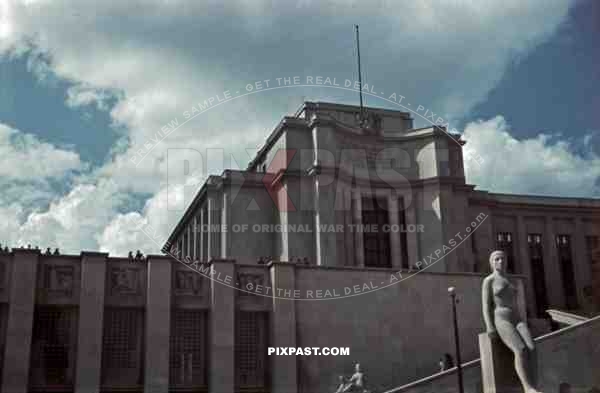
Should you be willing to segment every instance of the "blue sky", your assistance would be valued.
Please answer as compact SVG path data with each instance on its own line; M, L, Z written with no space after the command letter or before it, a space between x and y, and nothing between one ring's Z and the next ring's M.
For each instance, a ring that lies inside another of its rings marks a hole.
M437 113L464 134L468 148L485 158L485 164L475 168L467 162L468 181L482 189L501 192L591 197L600 197L600 97L600 52L596 46L600 30L600 3L592 0L495 1L463 2L432 1L411 2L398 6L380 3L325 1L268 2L260 0L237 0L227 3L150 0L121 2L3 0L0 4L0 163L0 242L14 245L31 243L76 252L81 249L104 250L121 255L134 248L156 253L160 248L135 230L140 222L151 223L164 238L182 213L166 208L166 153L168 148L225 149L242 166L250 159L246 149L256 149L283 115L292 113L305 99L357 104L356 92L320 87L285 88L250 95L207 112L174 132L137 166L130 158L164 125L206 98L243 89L248 83L281 77L318 75L342 80L356 79L353 23L360 23L364 81L388 96L394 92ZM389 102L367 95L367 105L399 108ZM208 168L211 173L233 163L211 162Z

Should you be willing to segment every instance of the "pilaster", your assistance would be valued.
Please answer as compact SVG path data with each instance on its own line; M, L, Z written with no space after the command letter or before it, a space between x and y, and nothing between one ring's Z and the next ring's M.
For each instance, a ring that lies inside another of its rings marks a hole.
M527 238L527 230L524 217L520 215L517 218L517 234L516 238L517 254L518 261L517 266L517 272L526 276L525 295L528 313L530 315L535 316L536 305L533 290L533 280L537 278L532 277L531 265L528 248L530 247ZM538 277L537 279L542 279L544 278Z
M38 268L39 250L21 249L13 249L13 262L10 286L10 304L8 310L8 315L2 384L2 391L13 393L27 393L28 384L32 333L34 313L37 269Z
M557 254L553 224L553 220L551 216L546 216L544 221L543 252L543 257L545 269L546 288L548 289L548 294L549 306L552 308L563 308L565 305L565 300L560 269Z
M273 296L273 309L271 321L271 347L296 347L296 328L295 301L291 299L287 299ZM297 356L271 356L271 393L297 393ZM295 289L295 268L294 264L288 263L284 264L280 263L275 263L270 266L271 282L273 288Z
M235 386L235 298L235 289L215 280L211 280L211 302L210 325L211 336L210 349L210 362L209 389L210 393L229 393L234 392ZM235 277L235 268L234 261L221 259L211 261L211 272L215 277L219 274L223 277Z
M154 256L149 256L147 260L147 270L148 278L146 312L146 324L145 367L144 380L145 392L154 393L167 393L169 389L170 324L171 310L171 272L172 264L169 258Z
M100 389L100 379L104 307L106 268L106 263L109 253L81 252L81 282L77 352L75 392L80 393L98 393Z
M395 196L390 196L388 199L388 221L390 225L389 235L390 237L391 259L391 264L393 268L400 269L402 268L402 260L400 230L406 230L406 228L400 228L398 201ZM399 230L391 230L394 228L399 228Z

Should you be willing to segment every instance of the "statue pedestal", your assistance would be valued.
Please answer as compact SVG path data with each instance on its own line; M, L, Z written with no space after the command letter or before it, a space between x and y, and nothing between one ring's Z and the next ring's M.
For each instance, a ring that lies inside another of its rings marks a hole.
M523 393L523 389L515 371L514 362L514 356L511 350L498 338L492 339L488 333L483 333L478 335L479 341L482 377L483 393Z

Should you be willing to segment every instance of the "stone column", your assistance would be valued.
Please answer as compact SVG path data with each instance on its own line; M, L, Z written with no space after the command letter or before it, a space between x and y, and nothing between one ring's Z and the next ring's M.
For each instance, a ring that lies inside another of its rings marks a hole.
M347 188L344 192L344 239L344 246L346 250L346 260L344 264L347 266L356 266L356 259L355 240L356 230L354 226L354 214L352 210L352 190Z
M393 268L402 269L402 260L400 232L399 230L406 230L398 227L400 226L399 218L398 199L394 196L390 196L388 199L388 219L390 226L389 237L390 235L391 261L391 265ZM398 232L390 230L394 227L399 228Z
M171 311L171 271L172 263L170 258L158 256L148 256L147 263L148 285L147 283L146 324L145 366L144 379L145 392L156 393L167 393L169 388L170 323Z
M198 260L199 255L197 255L198 253L198 240L199 242L198 230L197 215L194 215L192 222L192 236L193 240L192 242L193 246L192 257L193 261Z
M231 224L230 217L230 198L228 190L224 190L223 195L221 211L221 222L222 226L221 235L221 247L220 258L227 258L230 254L230 245L231 237L228 231L231 231L230 224Z
M553 221L551 216L545 216L545 225L543 239L543 254L546 279L546 284L548 295L549 308L557 308L562 309L565 305L565 300L560 269L557 254L555 239L555 234L553 228Z
M285 299L273 297L273 311L271 315L271 341L270 346L275 347L296 347L296 328L295 301L291 299ZM271 393L297 393L297 356L270 356L271 378ZM273 288L295 289L295 268L294 264L288 263L274 263L270 265L271 282Z
M353 192L352 196L354 204L353 213L353 224L356 225L354 234L355 242L355 246L356 266L361 267L365 267L364 256L364 241L362 229L362 198L361 194L359 190Z
M335 230L333 231L328 230L331 225L336 226L335 201L335 196L336 192L335 185L331 183L329 174L317 174L315 180L315 199L316 203L315 222L316 255L317 265L328 266L334 266L338 263L336 250L337 246L337 234ZM322 230L321 231L321 225L328 229Z
M208 189L207 208L209 230L208 233L208 250L207 259L215 258L219 259L222 251L220 247L221 241L221 233L220 229L221 219L220 202L218 199L218 195L217 191Z
M529 244L527 240L527 232L524 217L518 214L517 219L517 234L516 238L517 254L518 261L517 265L520 269L519 273L526 276L525 289L525 297L527 306L528 314L532 316L536 315L536 309L533 281L535 279L545 279L542 277L532 277L530 260L528 248L529 248Z
M408 267L411 271L414 265L418 261L420 257L419 248L419 243L418 239L419 233L417 230L407 232L407 243ZM418 228L417 215L416 209L414 201L411 201L411 203L407 205L406 203L404 204L405 212L405 227ZM406 196L404 200L406 201ZM426 228L423 230L427 230Z
M79 317L75 389L76 393L99 393L101 381L100 380L104 306L105 292L106 266L108 253L81 252L81 285L79 309Z
M199 233L200 251L199 260L202 261L208 260L206 254L204 250L205 246L204 241L204 237L205 228L204 230L205 211L204 207L201 207L200 212L200 222Z
M217 252L215 249L215 239L219 234L214 231L212 227L215 223L215 213L216 208L215 204L215 200L209 196L207 199L207 212L206 210L207 218L208 231L207 238L207 255L206 257L208 261L212 258L217 257Z
M13 249L12 273L10 283L10 304L8 308L8 315L2 385L2 392L19 393L26 393L28 386L31 344L34 313L36 282L39 254L39 250L25 249Z
M211 302L210 325L212 336L210 344L210 358L209 385L210 393L225 393L234 392L235 384L235 308L236 290L216 280L211 280ZM218 273L223 277L235 277L235 266L233 260L220 259L211 261L211 270L216 277Z
M187 224L187 226L185 230L187 233L187 238L188 240L186 245L185 256L189 256L191 259L193 250L192 251L193 243L193 234L191 233L191 229L189 224Z

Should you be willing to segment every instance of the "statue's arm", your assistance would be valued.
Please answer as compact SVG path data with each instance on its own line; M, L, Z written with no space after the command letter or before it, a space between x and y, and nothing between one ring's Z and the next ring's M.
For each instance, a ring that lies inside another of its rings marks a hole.
M496 331L493 321L493 302L491 290L492 278L488 277L483 281L482 290L482 302L484 322L485 322L487 332L491 333Z

